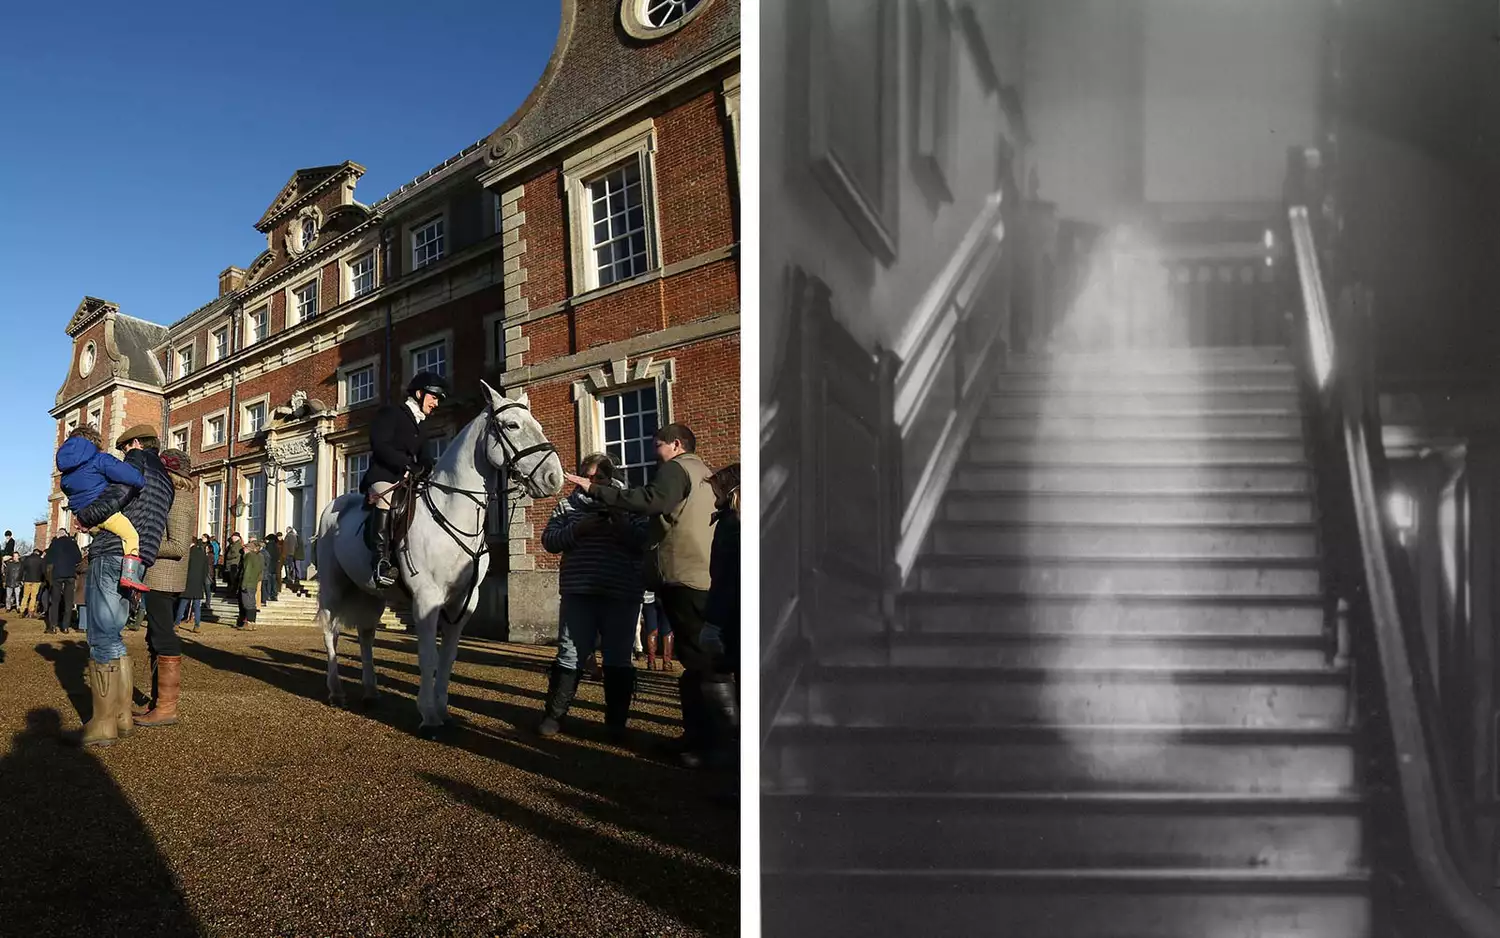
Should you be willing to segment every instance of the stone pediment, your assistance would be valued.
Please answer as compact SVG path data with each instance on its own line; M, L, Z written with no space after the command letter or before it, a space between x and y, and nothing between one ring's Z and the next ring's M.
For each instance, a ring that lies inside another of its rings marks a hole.
M299 169L294 172L267 209L255 227L262 232L267 232L285 215L296 210L309 199L328 185L351 175L356 179L363 175L365 167L351 161L346 161L340 164Z
M65 331L70 336L75 338L96 321L111 311L118 312L118 305L106 300L90 296L85 296L77 308Z

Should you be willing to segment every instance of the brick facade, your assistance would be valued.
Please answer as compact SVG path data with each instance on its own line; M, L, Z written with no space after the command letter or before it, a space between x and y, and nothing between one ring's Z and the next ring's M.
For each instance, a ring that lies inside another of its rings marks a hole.
M218 275L220 296L159 332L150 346L156 382L78 376L77 359L88 342L103 346L98 300L86 300L73 323L74 367L59 396L59 434L69 412L104 398L107 422L144 420L161 425L164 442L185 428L198 477L201 524L208 531L208 487L221 486L218 519L224 528L250 534L250 512L232 507L251 494L251 480L266 478L266 527L282 530L295 519L310 538L320 509L341 492L347 460L367 450L366 427L387 386L398 396L411 373L411 352L426 341L440 341L455 396L433 419L451 434L480 407L479 379L528 399L569 469L584 449L603 447L602 399L642 386L661 389L660 420L686 422L699 434L701 454L715 467L739 458L739 282L737 212L738 3L712 0L701 13L660 41L627 40L620 32L618 0L563 0L564 27L546 73L521 109L486 139L369 206L353 197L363 167L351 162L295 171L254 226L268 238L265 253ZM579 163L643 127L650 144L621 156L645 166L650 264L621 281L593 290L579 276L594 277L588 200L578 198L595 177L569 179ZM550 639L556 632L556 564L536 541L555 499L522 505L495 546L498 556L471 631L523 639ZM341 391L342 369L374 365L375 401L352 406ZM417 268L415 230L435 217L443 220L442 258ZM370 254L375 260L374 290L355 297L349 264ZM295 289L318 283L318 315L303 323L295 314ZM258 434L243 433L247 405L263 400L268 423ZM206 441L205 417L224 416L225 441ZM264 308L270 320L264 340L251 336L251 314ZM215 332L228 329L229 354L211 362ZM182 376L179 349L191 345L192 369ZM301 243L305 218L317 226L312 243Z

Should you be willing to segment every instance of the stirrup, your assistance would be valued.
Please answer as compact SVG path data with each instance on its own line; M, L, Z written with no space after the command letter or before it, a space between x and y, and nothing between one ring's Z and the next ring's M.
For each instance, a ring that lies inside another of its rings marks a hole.
M393 565L383 558L376 562L373 573L374 582L383 587L393 586L396 581L395 571Z

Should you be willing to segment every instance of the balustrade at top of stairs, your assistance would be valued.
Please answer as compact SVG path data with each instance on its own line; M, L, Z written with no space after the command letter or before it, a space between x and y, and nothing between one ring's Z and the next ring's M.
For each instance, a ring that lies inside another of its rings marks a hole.
M1017 361L992 389L916 564L894 633L870 644L822 644L773 726L765 751L763 826L765 935L1045 935L1049 938L1280 936L1367 938L1379 916L1371 884L1362 749L1335 617L1326 614L1314 492L1295 367L1282 348L1239 347L1039 356Z

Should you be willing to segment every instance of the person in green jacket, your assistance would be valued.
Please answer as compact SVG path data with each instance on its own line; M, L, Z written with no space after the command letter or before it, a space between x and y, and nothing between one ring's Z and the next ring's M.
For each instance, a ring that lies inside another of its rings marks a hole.
M242 630L254 630L257 612L257 593L260 587L265 562L260 543L257 539L250 539L243 552L239 581L240 620L238 626Z

